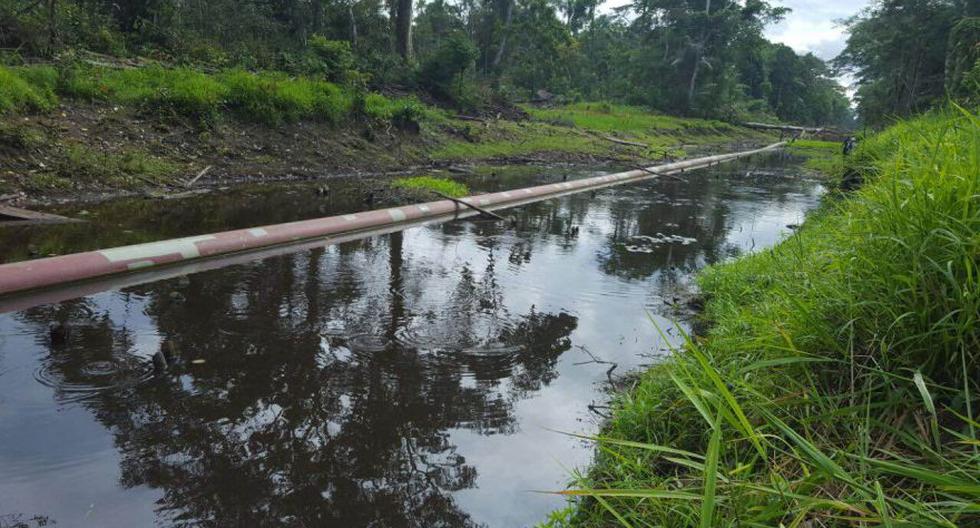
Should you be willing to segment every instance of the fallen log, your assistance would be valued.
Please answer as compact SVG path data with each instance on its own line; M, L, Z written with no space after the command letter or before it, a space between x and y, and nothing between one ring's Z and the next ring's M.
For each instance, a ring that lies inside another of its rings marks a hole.
M482 123L486 123L486 120L482 118L478 117L462 115L455 115L454 118L457 119L467 121L473 121Z
M5 223L14 224L45 224L82 222L82 220L46 213L39 212L5 205L0 205L0 225Z
M185 183L185 187L190 187L194 184L211 170L213 166L209 165L202 170L193 178Z
M603 139L615 143L628 146L633 146L637 147L648 148L649 145L637 142L633 142L619 139L611 136L598 136Z

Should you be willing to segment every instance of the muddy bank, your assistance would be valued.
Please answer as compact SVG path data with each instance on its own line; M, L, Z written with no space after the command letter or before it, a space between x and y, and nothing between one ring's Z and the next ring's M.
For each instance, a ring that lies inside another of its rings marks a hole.
M302 122L271 126L224 119L207 125L175 116L146 115L136 109L104 104L67 102L47 114L0 117L0 200L20 205L99 201L123 196L178 196L190 189L217 190L246 183L325 180L341 177L364 178L365 194L387 187L376 182L395 176L441 171L445 174L466 174L485 163L547 165L554 164L588 166L613 163L623 166L760 145L769 138L746 130L744 138L734 135L677 136L674 149L648 149L607 141L587 130L559 127L532 120L490 119L475 123L449 118L423 122L418 130L398 128L364 118L337 127L321 122ZM552 140L539 150L527 147L544 136ZM461 154L474 146L487 153L472 157ZM191 187L186 183L199 177Z

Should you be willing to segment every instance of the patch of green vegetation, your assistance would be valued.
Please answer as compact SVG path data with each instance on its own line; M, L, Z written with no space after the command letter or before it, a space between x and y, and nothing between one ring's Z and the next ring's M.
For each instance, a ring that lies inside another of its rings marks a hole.
M803 162L805 167L829 176L833 176L839 174L842 169L842 164L841 145L837 142L814 140L796 140L790 144L788 148L789 152L802 156L807 159Z
M482 159L515 157L545 152L607 154L610 144L605 144L598 139L563 128L539 123L529 126L500 121L493 123L491 130L470 132L470 139L455 139L447 142L433 151L431 155L434 159Z
M74 185L72 179L61 176L53 172L38 172L30 176L23 184L24 189L33 192L62 191L66 191L72 189Z
M418 176L414 177L399 178L393 181L392 186L406 189L426 191L435 191L453 197L462 197L469 194L469 190L466 185L447 178L441 178L430 176Z
M656 113L641 107L598 102L594 103L577 103L555 108L546 108L526 107L525 109L533 118L548 122L572 124L580 128L609 133L621 133L638 137L685 130L706 133L734 132L734 127L721 121L674 117Z
M284 122L293 122L303 118L323 120L332 123L340 123L351 111L351 96L332 83L302 78L292 79L280 74L256 74L239 70L225 73L219 78L228 90L228 106L243 118L256 120L275 125Z
M866 185L852 195L827 204L794 235L771 250L707 269L699 279L708 300L705 316L713 325L706 336L685 346L643 375L633 391L618 397L612 419L603 432L595 466L569 494L582 496L574 519L560 526L963 526L980 524L980 451L978 411L980 407L980 219L980 120L976 115L935 114L899 124L861 143L847 161L849 170L859 171Z
M126 150L120 153L113 153L105 151L96 151L81 145L70 145L65 148L64 154L55 167L53 176L64 181L75 183L95 183L113 186L122 184L159 183L166 182L177 173L178 167L173 163L137 150Z
M18 150L28 149L37 147L43 144L45 140L44 134L38 129L26 124L14 121L16 122L0 122L0 148L5 147Z
M0 66L0 114L10 112L37 111L44 111L52 108L58 103L54 92L57 76L56 70L49 67L8 67Z
M487 122L486 126L476 126L463 120L456 123L464 132L465 139L454 139L444 143L430 154L433 158L446 160L469 159L500 159L525 156L538 153L562 153L591 155L617 159L637 159L661 160L666 154L675 157L684 155L681 144L723 144L739 139L763 137L732 127L714 129L711 121L652 116L653 120L672 120L685 126L684 130L665 130L661 133L633 136L629 140L647 146L643 147L619 144L604 138L609 135L604 127L613 125L609 123L583 121L584 126L571 127L551 122L534 121L521 123L500 120ZM643 122L648 114L640 108L619 106L620 116L616 118L617 122ZM573 108L584 108L588 106L583 102ZM691 135L691 130L699 130L697 134ZM599 128L588 128L594 125Z
M243 70L230 70L213 74L187 68L165 68L158 66L119 69L76 64L62 68L60 75L52 68L43 69L46 86L53 97L55 87L65 96L132 106L147 112L167 116L179 116L209 121L228 111L241 119L274 125L306 119L317 120L338 124L360 112L372 118L390 121L399 127L406 123L441 119L441 114L427 108L415 98L391 99L375 92L360 96L354 88L306 77L292 77L279 72L250 72ZM32 67L24 67L21 72L31 72L29 77L41 77L41 73ZM363 102L363 108L354 108L359 97ZM30 109L44 109L43 106L22 105Z

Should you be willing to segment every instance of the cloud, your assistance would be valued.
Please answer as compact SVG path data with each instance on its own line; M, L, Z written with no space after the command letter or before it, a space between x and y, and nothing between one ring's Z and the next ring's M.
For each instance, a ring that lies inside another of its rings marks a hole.
M846 33L837 21L855 15L870 3L869 0L786 0L774 3L791 8L792 12L786 15L785 20L766 29L766 35L770 40L788 45L799 53L810 52L822 59L828 60L834 58L844 47L846 40Z

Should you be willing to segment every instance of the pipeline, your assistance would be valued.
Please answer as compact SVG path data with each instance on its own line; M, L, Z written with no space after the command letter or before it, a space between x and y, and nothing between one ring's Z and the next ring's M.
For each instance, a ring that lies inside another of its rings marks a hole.
M441 200L418 204L168 240L0 265L0 313L76 298L111 289L117 289L293 252L403 230L412 227L479 215L478 211L450 200ZM490 211L514 207L585 191L590 191L705 167L780 148L786 143L780 142L759 149L712 156L584 179L467 197L460 200Z

